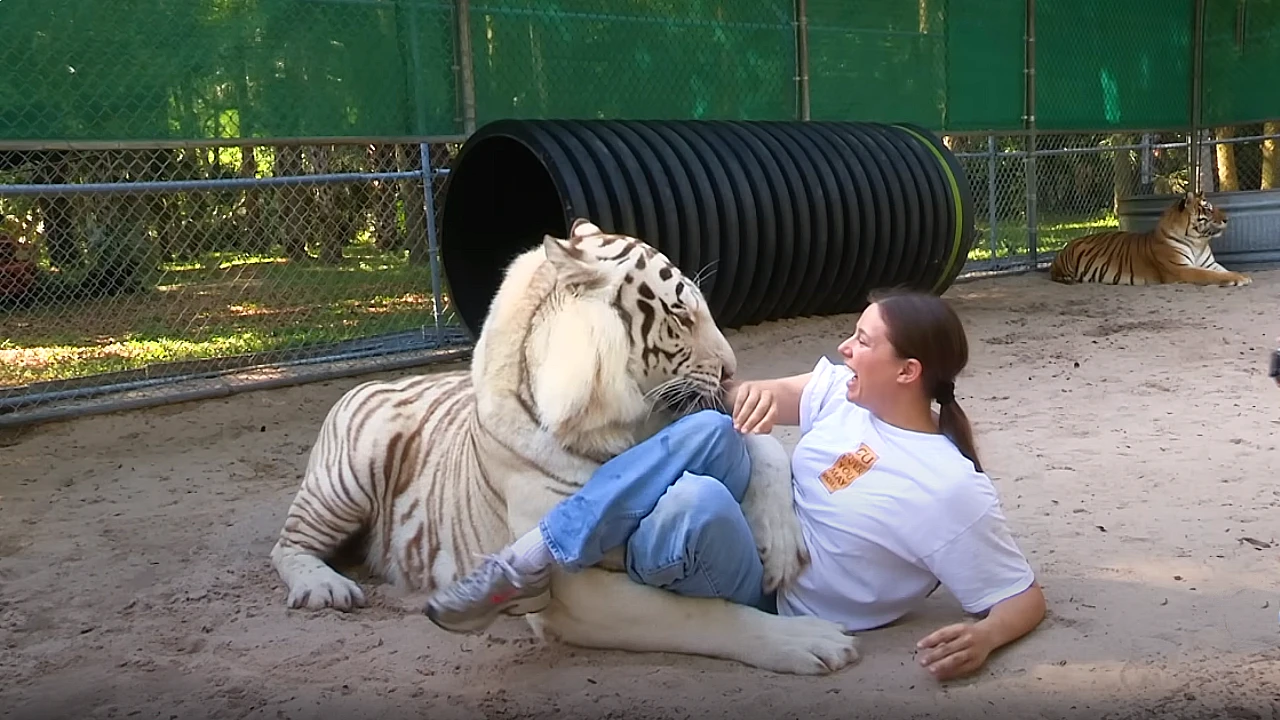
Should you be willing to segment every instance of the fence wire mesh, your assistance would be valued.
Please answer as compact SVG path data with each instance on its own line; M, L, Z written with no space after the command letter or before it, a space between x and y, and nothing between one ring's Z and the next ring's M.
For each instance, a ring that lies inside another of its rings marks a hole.
M297 145L88 152L54 151L4 153L0 186L0 414L113 389L137 388L180 377L203 376L251 366L380 357L464 345L467 340L448 304L448 289L432 282L439 273L427 217L442 200L448 160L456 145Z
M972 273L1044 266L1072 238L1120 226L1119 203L1130 196L1184 192L1190 187L1189 137L1186 132L1077 133L951 136L948 142L966 170L974 194L976 238L965 271ZM1034 194L1028 194L1028 161L1035 155Z
M254 367L364 360L368 370L387 358L467 346L433 247L447 190L447 168L457 143L236 146L137 150L0 152L0 417L54 404ZM973 190L976 234L966 273L1042 267L1070 238L1118 225L1117 202L1133 194L1182 192L1190 182L1187 133L947 135L944 140L961 161ZM1272 186L1279 177L1274 138L1263 138L1280 124L1218 128L1209 168L1219 185L1242 189ZM1027 192L1032 149L1036 166L1034 198ZM433 177L429 194L424 192L424 176Z
M1206 172L1202 174L1202 182L1206 188L1222 192L1280 189L1280 121L1244 125L1212 128L1209 133Z

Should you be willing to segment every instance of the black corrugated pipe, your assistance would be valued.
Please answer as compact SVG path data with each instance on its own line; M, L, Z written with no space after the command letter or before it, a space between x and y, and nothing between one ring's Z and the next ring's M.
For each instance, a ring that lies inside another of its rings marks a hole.
M587 217L607 231L623 232L652 243L691 276L704 274L703 288L718 322L729 328L789 317L857 312L865 306L868 292L878 287L907 286L942 294L960 273L973 240L973 208L969 182L956 157L929 131L913 126L854 122L714 121L501 120L485 125L470 137L454 160L442 213L441 259L459 315L473 338L479 331L507 264L516 254L540 242L545 233L563 238L573 217Z

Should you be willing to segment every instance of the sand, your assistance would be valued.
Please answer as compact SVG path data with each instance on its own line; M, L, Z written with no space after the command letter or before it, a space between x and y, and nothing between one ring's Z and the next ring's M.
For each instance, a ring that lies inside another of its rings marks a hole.
M730 662L685 656L595 651L540 645L520 620L501 620L489 636L458 637L439 631L418 612L421 599L366 585L373 606L354 613L289 611L267 556L327 407L362 377L49 425L10 435L0 451L0 709L4 718L119 717L351 718L752 717L788 718L959 717L1280 717L1280 576L1277 389L1265 376L1271 338L1279 334L1280 271L1264 271L1247 288L1069 288L1051 284L1043 273L964 282L948 292L969 330L973 359L956 392L975 422L981 449L1019 543L1040 575L1051 609L1042 627L965 680L939 684L913 663L913 641L963 614L944 591L898 625L862 635L863 661L830 677L779 676ZM729 334L747 376L803 372L850 330L854 316L780 322Z

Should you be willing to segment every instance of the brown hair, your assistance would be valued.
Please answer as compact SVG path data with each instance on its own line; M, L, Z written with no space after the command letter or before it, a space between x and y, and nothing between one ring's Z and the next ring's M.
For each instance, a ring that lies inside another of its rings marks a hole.
M889 289L872 292L868 300L876 305L887 328L888 340L900 357L917 359L922 365L922 384L940 405L939 416L940 430L981 473L982 468L976 451L972 429L967 416L954 397L954 380L968 363L968 346L966 333L958 316L946 301L935 295L912 290Z

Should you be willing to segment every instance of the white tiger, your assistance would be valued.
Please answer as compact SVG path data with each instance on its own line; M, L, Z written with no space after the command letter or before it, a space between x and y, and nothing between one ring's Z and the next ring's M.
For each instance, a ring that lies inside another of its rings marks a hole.
M430 591L469 572L481 553L491 553L528 531L560 500L574 493L604 461L653 433L678 413L723 405L723 381L737 369L733 350L714 322L701 291L662 254L634 237L605 233L589 221L577 219L566 240L545 236L542 246L523 253L509 265L473 352L471 369L358 385L336 402L324 420L300 486L270 558L288 589L288 607L349 609L366 604L360 587L327 564L341 546L358 537L364 540L364 563L399 588ZM584 647L693 654L728 659L776 672L819 675L858 661L857 641L837 624L812 617L781 617L723 600L686 597L632 581L627 575L601 567L553 575L551 604L541 613L525 616L538 636ZM743 506L765 566L767 591L789 581L809 563L794 511L788 457L776 438L753 435L747 438L754 469ZM618 569L616 552L604 565Z

